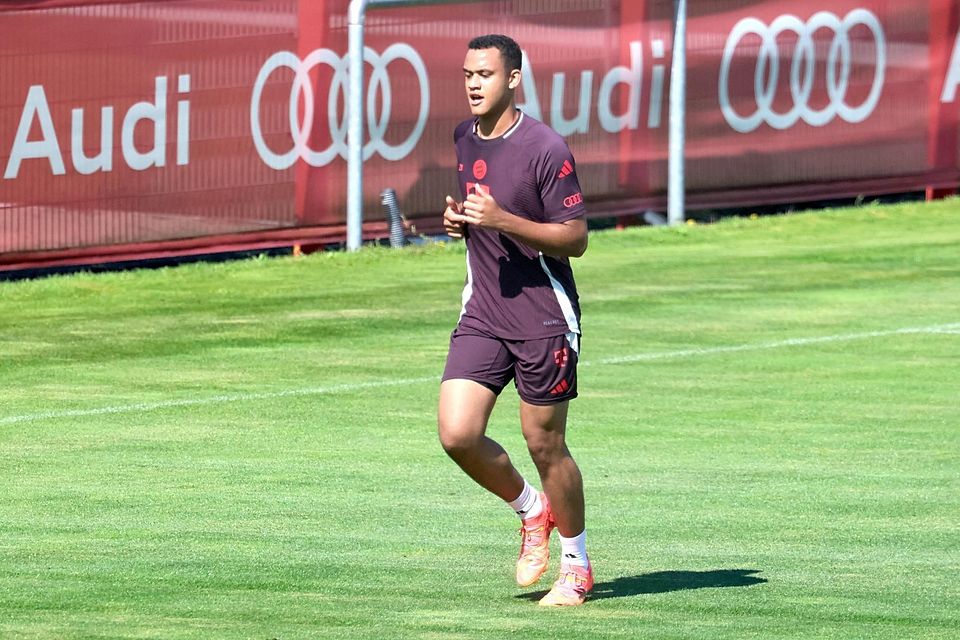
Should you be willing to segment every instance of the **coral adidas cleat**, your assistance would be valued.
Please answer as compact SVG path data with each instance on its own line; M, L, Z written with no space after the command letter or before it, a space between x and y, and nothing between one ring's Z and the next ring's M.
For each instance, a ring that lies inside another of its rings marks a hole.
M531 585L538 581L547 568L549 557L549 540L551 532L556 527L550 506L545 494L541 492L540 496L543 506L542 512L536 517L522 521L520 531L522 539L520 552L516 568L516 579L518 584L523 587Z
M583 604L588 593L594 585L592 566L582 567L578 565L561 564L560 576L551 589L538 603L542 606L577 606Z

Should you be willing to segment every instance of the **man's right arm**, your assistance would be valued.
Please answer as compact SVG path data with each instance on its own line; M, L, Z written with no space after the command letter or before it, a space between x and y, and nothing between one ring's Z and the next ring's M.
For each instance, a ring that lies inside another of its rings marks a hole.
M581 257L586 250L588 237L586 220L581 216L560 222L538 222L524 218L503 210L490 194L470 194L460 208L459 212L451 211L449 206L444 219L461 225L461 233L465 229L462 225L473 225L504 233L538 251L557 257Z

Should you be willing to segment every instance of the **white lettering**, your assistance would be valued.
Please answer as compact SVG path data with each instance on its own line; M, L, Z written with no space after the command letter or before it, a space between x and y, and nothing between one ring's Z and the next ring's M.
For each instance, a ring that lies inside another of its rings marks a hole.
M940 100L943 103L953 102L956 98L957 88L960 83L960 32L958 32L952 53Z
M565 81L566 74L562 72L554 73L553 80L551 102L551 127L560 134L564 136L574 133L587 133L589 128L590 104L592 93L593 71L586 70L581 73L579 103L576 116L570 120L565 119L563 112Z
M598 100L598 113L601 125L607 132L614 133L621 131L626 128L637 129L639 125L639 119L641 91L643 69L641 44L637 42L630 42L630 49L631 67L620 66L615 67L606 74L601 84ZM627 111L620 115L614 115L612 108L612 97L614 89L619 84L627 85L629 92Z
M5 180L18 177L20 165L23 160L47 158L53 174L62 175L66 172L48 103L42 85L35 85L30 87L24 106L4 176ZM33 141L28 140L34 118L38 120L43 138L41 140Z
M605 73L601 81L597 104L597 115L603 129L610 133L639 128L643 72L643 50L641 41L631 41L630 46L630 65L614 67ZM550 94L549 125L561 135L589 132L591 103L593 102L594 72L590 70L580 71L580 83L576 115L568 119L564 113L567 72L558 72L553 74ZM518 107L531 117L544 121L538 95L533 66L527 54L523 51L521 89L522 101L518 101ZM648 107L647 127L653 129L661 126L665 83L665 64L653 64L650 85L650 99ZM616 88L621 84L626 85L627 97L625 111L621 114L615 114L613 102ZM652 59L656 62L665 59L664 41L658 39L651 42Z
M101 124L100 151L95 157L87 157L84 152L83 121L84 112L82 108L72 110L71 131L71 156L74 168L81 174L87 175L100 171L108 172L112 170L113 126L113 107L102 107Z
M664 84L664 77L665 69L663 64L655 64L652 69L651 90L648 114L648 128L658 128L661 122L661 118ZM651 44L652 56L655 60L662 60L665 54L663 40L653 40Z
M132 169L141 171L154 166L162 168L165 164L166 117L166 104L167 78L162 76L155 79L155 99L154 103L146 102L141 102L134 104L124 117L121 134L122 152L125 160ZM151 121L153 125L153 147L145 152L140 151L135 147L134 136L137 125L143 121Z
M524 113L537 120L543 121L542 113L539 102L537 93L533 68L525 51L522 51L522 64L521 85L524 101L517 105Z
M124 115L121 130L121 150L128 167L138 171L166 165L168 85L167 77L161 76L154 79L154 100L135 103ZM66 171L63 158L66 150L61 149L44 87L35 84L28 91L3 178L14 179L18 177L22 161L32 159L47 159L52 175L64 175ZM89 133L91 128L84 108L72 108L70 115L70 158L74 169L81 175L112 171L114 167L115 107L107 105L100 108L100 130L99 151L94 142L85 140L85 129ZM176 103L176 165L189 165L190 141L190 104L186 96L190 90L190 76L184 73L177 78L177 93L185 97ZM147 150L138 149L135 142L137 130L141 126L152 126L151 144ZM30 134L38 128L41 138L30 140Z
M189 102L186 100L180 100L177 104L177 154L176 165L187 165L189 162L189 127L190 121ZM178 93L183 94L189 93L190 89L190 76L185 74L178 77Z

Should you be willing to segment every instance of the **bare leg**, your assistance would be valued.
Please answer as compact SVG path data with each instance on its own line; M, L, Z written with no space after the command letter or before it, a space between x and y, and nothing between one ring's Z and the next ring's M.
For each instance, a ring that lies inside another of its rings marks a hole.
M441 385L438 419L438 429L440 441L447 454L478 484L505 501L516 500L524 488L524 480L512 464L505 450L496 442L484 435L489 418L496 401L496 394L477 382L463 379L445 380Z
M538 470L544 491L549 499L558 530L565 537L575 537L585 530L585 512L582 476L565 443L565 434L568 402L544 406L530 404L521 400L520 411L522 430L532 459Z

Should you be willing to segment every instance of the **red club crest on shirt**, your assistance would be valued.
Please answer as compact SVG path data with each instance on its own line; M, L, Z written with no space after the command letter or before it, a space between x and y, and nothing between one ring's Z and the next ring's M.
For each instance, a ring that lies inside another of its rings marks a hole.
M482 159L477 159L473 165L473 174L477 180L482 180L486 176L487 172L487 166L486 162Z

